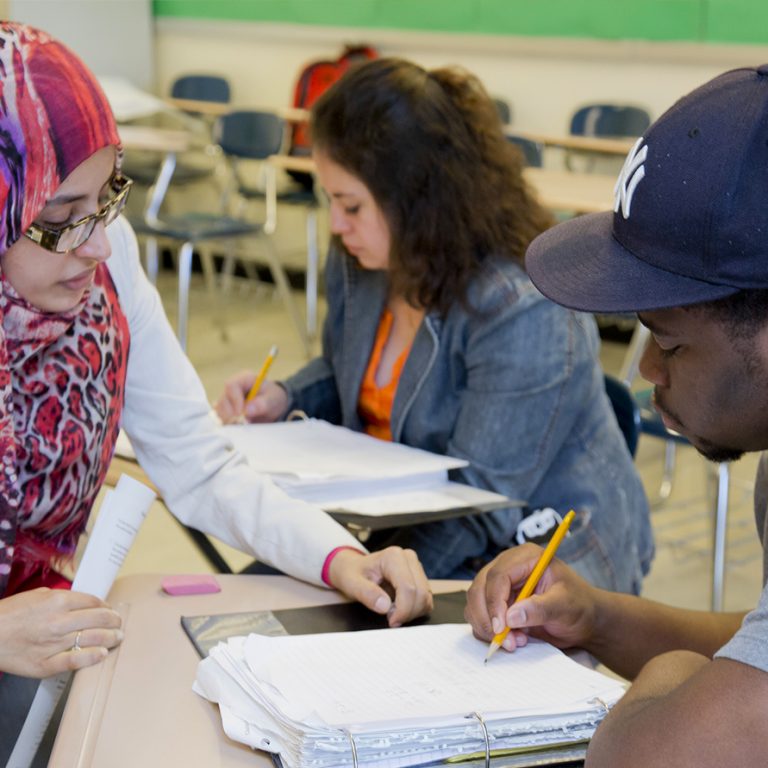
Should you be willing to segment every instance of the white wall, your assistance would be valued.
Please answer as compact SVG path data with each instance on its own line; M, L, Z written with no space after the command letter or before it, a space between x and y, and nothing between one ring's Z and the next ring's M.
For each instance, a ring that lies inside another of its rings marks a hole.
M541 39L417 33L402 31L339 29L291 25L160 19L156 22L156 65L158 94L168 93L173 78L187 72L215 72L227 75L233 87L233 102L240 106L282 106L290 103L297 74L303 63L316 58L336 58L344 42L375 44L383 55L404 56L428 67L459 63L478 75L492 94L507 98L513 106L513 128L547 131L567 131L570 113L582 102L604 100L643 104L655 118L677 98L718 73L735 66L768 62L768 46L721 46L686 43L682 44Z
M150 0L5 0L0 6L2 17L29 24L43 29L73 49L98 76L115 76L129 79L136 86L143 89L151 88L155 78L153 56L153 27Z

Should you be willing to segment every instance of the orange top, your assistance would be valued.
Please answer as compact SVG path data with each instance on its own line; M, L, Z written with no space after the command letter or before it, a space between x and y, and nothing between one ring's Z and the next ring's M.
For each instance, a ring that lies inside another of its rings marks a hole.
M381 317L366 371L361 385L358 402L358 413L364 425L364 431L368 434L383 440L392 440L391 423L391 413L397 387L403 366L410 350L410 345L404 349L394 364L391 380L383 386L378 385L375 378L379 367L384 346L389 337L393 322L393 315L389 309L385 309Z

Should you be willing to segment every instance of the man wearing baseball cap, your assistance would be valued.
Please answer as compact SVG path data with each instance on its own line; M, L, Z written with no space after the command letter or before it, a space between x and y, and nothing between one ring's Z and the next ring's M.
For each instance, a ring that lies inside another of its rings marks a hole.
M546 296L567 307L594 312L635 312L652 333L639 370L654 386L655 402L667 426L685 435L701 453L715 461L733 460L746 451L768 449L768 65L727 72L684 97L651 126L630 153L617 182L614 211L577 218L557 226L535 239L528 251L525 264L534 283ZM562 563L554 561L531 598L509 605L538 558L538 549L529 545L506 551L479 573L469 592L466 614L477 636L487 640L506 625L512 627L504 646L524 645L529 633L563 648L584 647L606 665L633 681L632 687L599 727L588 752L589 767L768 766L768 586L755 609L747 615L690 611L593 588ZM756 525L764 547L764 574L768 575L768 465L763 457L755 484Z

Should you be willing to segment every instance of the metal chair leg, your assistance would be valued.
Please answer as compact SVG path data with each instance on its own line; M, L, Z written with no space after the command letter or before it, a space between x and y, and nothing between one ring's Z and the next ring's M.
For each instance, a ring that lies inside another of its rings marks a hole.
M676 444L671 440L665 440L665 453L663 474L661 484L659 490L659 501L664 501L670 497L672 491L675 465L676 451Z
M179 252L178 275L178 324L177 335L181 346L185 353L187 352L188 329L189 299L193 250L193 243L188 241L183 244Z
M625 354L618 377L622 381L630 388L638 373L639 363L650 335L649 330L639 322L637 322Z
M285 305L297 330L306 354L307 358L311 357L311 346L306 332L306 328L293 296L286 274L276 252L270 235L266 234L263 238L265 242L265 249L271 273Z
M729 465L726 461L717 466L717 494L715 508L713 548L712 577L712 594L711 607L713 611L722 611L724 602L724 587L728 505L729 489Z
M152 237L147 237L145 243L145 268L148 278L152 285L156 286L159 270L159 266L158 243L156 238Z
M306 293L306 323L307 335L310 343L314 340L317 334L319 257L317 235L317 212L311 208L306 214L307 258L305 289Z

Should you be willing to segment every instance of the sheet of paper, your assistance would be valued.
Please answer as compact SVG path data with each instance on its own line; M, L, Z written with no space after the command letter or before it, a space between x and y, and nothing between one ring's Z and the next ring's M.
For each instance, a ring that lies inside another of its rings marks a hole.
M324 499L322 503L323 508L330 511L341 510L375 517L393 514L420 513L491 504L499 504L508 500L504 495L458 483L448 482L431 488L413 490L401 493L391 493L383 495L348 498Z
M231 425L224 427L227 436L257 470L274 475L284 474L307 480L341 477L390 478L446 471L468 465L467 461L432 453L400 444L382 440L319 420L311 419L271 424L249 425Z
M566 712L597 696L614 700L624 691L619 683L576 663L550 645L533 641L513 654L497 653L489 664L483 664L488 645L474 638L468 625L436 625L382 631L282 637L248 636L245 645L246 662L256 678L276 688L300 721L313 711L330 725L338 727L377 721L396 723L462 715L472 711L546 715Z
M72 590L91 594L104 599L108 593L141 524L156 494L151 489L127 475L122 475L114 489L107 492L72 585ZM63 673L41 681L6 768L28 768L32 761L71 673Z

